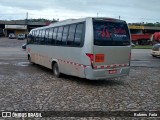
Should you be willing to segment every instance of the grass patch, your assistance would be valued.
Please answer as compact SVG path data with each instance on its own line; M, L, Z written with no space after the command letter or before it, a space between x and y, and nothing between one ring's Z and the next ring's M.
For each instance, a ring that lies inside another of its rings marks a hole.
M152 46L146 45L135 45L137 46L131 48L135 49L152 49Z

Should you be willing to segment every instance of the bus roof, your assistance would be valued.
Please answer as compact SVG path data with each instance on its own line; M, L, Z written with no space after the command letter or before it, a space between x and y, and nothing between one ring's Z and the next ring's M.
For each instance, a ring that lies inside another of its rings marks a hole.
M72 19L68 19L53 23L48 26L36 28L32 30L37 30L47 28L59 26L70 24L76 23L79 22L83 22L87 20L88 19L102 20L111 21L119 21L124 22L124 20L114 19L116 18L102 17L86 17L86 18Z

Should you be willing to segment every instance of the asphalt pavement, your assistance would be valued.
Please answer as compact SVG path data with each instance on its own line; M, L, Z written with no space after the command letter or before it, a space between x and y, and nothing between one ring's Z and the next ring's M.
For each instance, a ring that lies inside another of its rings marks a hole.
M155 67L160 68L160 58L156 57L158 58L153 57L151 54L151 49L132 49L132 55L131 66L134 67Z

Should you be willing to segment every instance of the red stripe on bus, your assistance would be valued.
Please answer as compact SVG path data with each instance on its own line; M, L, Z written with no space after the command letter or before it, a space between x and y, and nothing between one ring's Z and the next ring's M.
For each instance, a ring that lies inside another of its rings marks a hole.
M113 65L113 67L116 67L116 65Z
M110 66L107 66L107 68L110 68Z
M104 66L101 66L101 68L104 68Z
M88 66L84 65L82 66L85 68Z
M102 66L94 66L95 69L100 68L104 69L105 68L109 68L113 67L114 68L119 66L120 67L124 66L125 67L128 65L126 64L118 64L116 65L115 63L114 65ZM72 62L68 61L66 61L58 59L58 61L59 61L70 64L77 66L80 66L86 68L87 66L88 65L84 65Z
M94 68L97 68L97 66L94 66Z

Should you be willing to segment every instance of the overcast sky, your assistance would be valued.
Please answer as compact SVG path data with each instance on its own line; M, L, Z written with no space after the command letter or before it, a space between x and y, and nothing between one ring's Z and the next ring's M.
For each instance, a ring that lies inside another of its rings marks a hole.
M0 0L0 20L24 19L26 18L26 14L28 11L28 18L40 18L53 19L58 19L62 20L70 18L76 18L97 16L102 17L110 17L117 18L121 17L120 18L127 21L128 22L160 22L160 0Z

